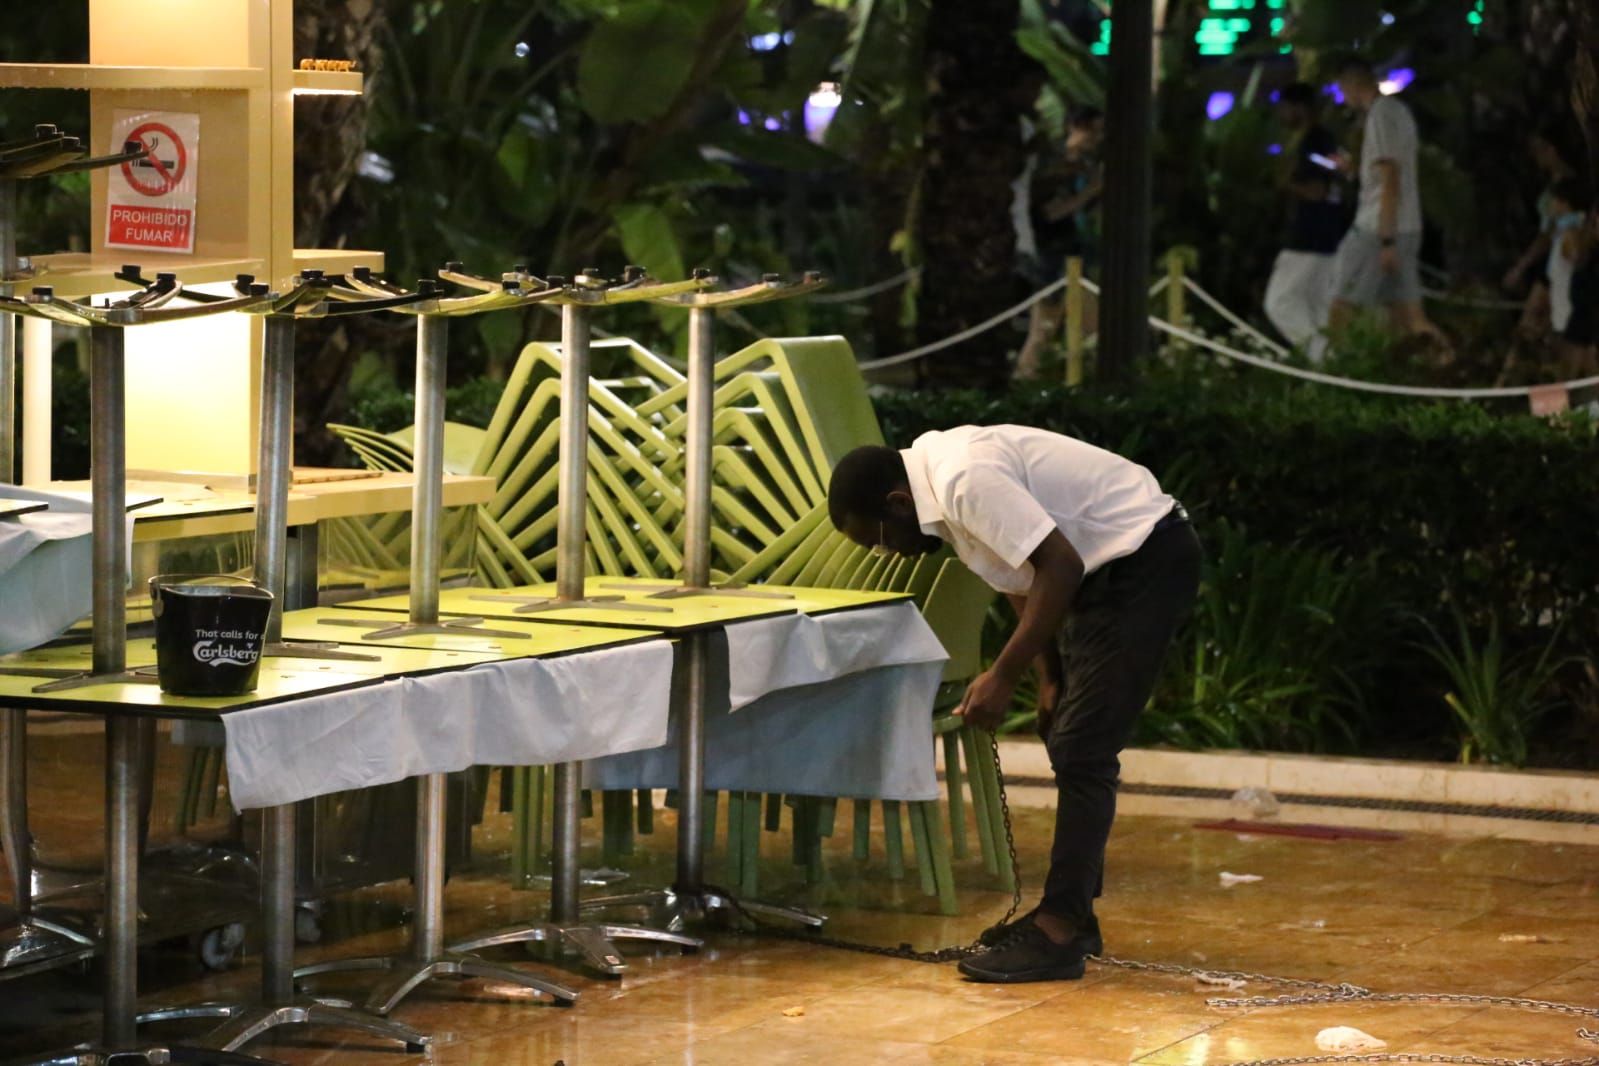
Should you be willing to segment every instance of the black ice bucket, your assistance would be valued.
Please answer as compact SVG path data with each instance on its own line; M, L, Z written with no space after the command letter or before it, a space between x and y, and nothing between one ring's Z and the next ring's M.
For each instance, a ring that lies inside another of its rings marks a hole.
M156 576L149 580L155 624L159 685L165 693L186 696L238 696L255 690L273 594L245 579L221 575L213 576Z

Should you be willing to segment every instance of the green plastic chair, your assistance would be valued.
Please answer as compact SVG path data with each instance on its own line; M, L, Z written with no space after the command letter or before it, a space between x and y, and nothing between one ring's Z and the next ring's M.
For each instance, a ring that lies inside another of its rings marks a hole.
M904 591L937 609L935 630L960 660L947 671L941 693L975 672L977 634L990 597L985 588L961 610L953 602L963 568L945 558L882 560L838 536L826 519L825 494L832 467L849 449L883 439L853 355L840 337L762 341L718 362L713 429L713 574L738 580ZM625 338L595 342L590 390L589 566L597 574L669 577L680 572L686 386L674 365ZM523 348L469 470L496 479L495 497L475 510L477 572L482 583L501 586L548 580L553 573L560 358L558 346L535 343ZM836 799L735 793L728 796L728 878L754 894L761 827L775 830L786 807L795 819L794 859L815 879L823 876L821 843L834 832ZM938 804L887 804L890 871L904 875L902 806L906 806L921 884L951 914L955 905L950 856L965 853L964 795L956 795L947 846ZM513 814L513 883L528 884L546 849L547 775L542 767L508 768L506 795ZM600 796L606 862L626 857L635 835L653 829L649 799L618 791ZM409 436L337 429L368 465L384 469L409 468ZM976 772L966 774L981 827L990 795ZM720 802L708 795L707 828L714 839ZM870 804L857 803L857 853ZM387 562L380 542L363 545L374 562Z

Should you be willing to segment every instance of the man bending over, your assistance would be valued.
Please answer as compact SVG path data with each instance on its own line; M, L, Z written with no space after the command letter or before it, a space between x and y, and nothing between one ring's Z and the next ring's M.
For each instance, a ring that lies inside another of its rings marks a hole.
M981 981L1018 982L1082 977L1085 956L1103 951L1093 902L1102 889L1105 848L1114 817L1120 753L1150 695L1166 650L1196 596L1200 548L1182 508L1144 467L1077 439L1021 426L965 427L922 435L903 452L879 446L858 448L839 461L829 488L832 523L855 543L889 553L926 554L949 542L965 565L1015 604L1020 623L991 668L971 682L957 714L989 730L1002 722L1024 670L1036 665L1044 691L1060 693L1053 712L1039 717L1059 792L1051 862L1040 904L1029 914L984 932L986 952L960 962L961 972Z

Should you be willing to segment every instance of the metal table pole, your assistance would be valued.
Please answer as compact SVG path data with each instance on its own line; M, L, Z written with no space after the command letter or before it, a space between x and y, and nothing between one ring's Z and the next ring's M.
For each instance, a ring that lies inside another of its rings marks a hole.
M17 380L16 365L17 316L0 312L0 484L15 483L15 448L17 436L15 409ZM17 184L14 180L0 179L0 296L10 296L13 290L9 279L17 272L19 263L17 254L15 229Z
M292 482L294 362L296 321L292 314L264 316L263 349L257 472L254 576L257 583L273 594L265 637L264 657L378 662L378 657L340 649L337 643L282 640L282 618L286 600L288 497Z
M440 314L419 313L415 397L415 427L409 609L407 622L367 632L362 639L376 641L412 634L452 634L511 639L524 635L518 632L486 628L481 617L440 618L439 598L442 569L442 543L446 374L448 354L448 317ZM371 623L343 621L335 623L363 627Z
M50 1055L35 1061L54 1064L169 1063L174 1058L174 1046L139 1044L136 1026L138 911L140 832L139 799L142 757L153 722L115 713L107 716L105 798L106 873L103 924L104 945L103 1026L101 1045ZM125 669L125 604L127 568L124 335L121 328L94 324L91 328L91 434L93 641L93 676L119 676ZM224 1051L185 1048L178 1053L185 1061L219 1063L261 1063L267 1061Z
M686 694L678 717L679 770L676 882L668 889L593 900L592 906L651 906L670 913L672 929L712 913L732 914L740 910L821 927L826 919L803 909L737 899L704 883L705 718L710 696L708 676L712 634L702 630L683 636L687 675ZM712 479L715 356L714 313L710 305L690 304L684 507L684 577L680 592L703 594L710 590Z
M507 944L545 942L575 948L590 966L609 977L620 977L627 966L611 939L631 939L677 944L685 953L697 951L703 942L676 932L633 925L584 922L580 913L581 763L569 762L553 766L553 862L549 921L492 931L454 946L460 951ZM591 307L574 299L562 305L562 352L558 471L556 604L569 607L592 601L585 600L586 497L590 366ZM622 597L608 597L599 602L611 602Z
M296 810L292 804L268 808L262 813L261 902L263 933L261 994L256 1003L211 1003L152 1011L139 1016L141 1022L205 1018L227 1019L204 1042L210 1047L232 1051L276 1027L299 1024L341 1026L396 1040L412 1052L422 1052L430 1037L398 1023L296 996L293 985L294 925L294 878ZM320 654L336 645L286 645L281 642L282 610L285 581L287 499L292 467L292 403L295 321L288 314L265 318L256 505L255 580L274 594L266 635L268 656L374 659L378 657L339 652Z
M409 993L431 978L454 975L477 977L525 987L551 995L561 1006L575 1004L579 993L543 977L477 958L458 948L446 950L443 943L443 894L445 874L445 774L426 774L417 779L415 910L409 956L378 956L335 961L300 968L295 977L353 970L383 970L392 975L372 988L364 1008L381 1015L391 1012ZM522 633L488 631L439 621L444 416L448 321L443 315L425 313L418 316L415 476L411 541L411 598L408 624L383 631L395 636L407 632L462 632L517 637Z

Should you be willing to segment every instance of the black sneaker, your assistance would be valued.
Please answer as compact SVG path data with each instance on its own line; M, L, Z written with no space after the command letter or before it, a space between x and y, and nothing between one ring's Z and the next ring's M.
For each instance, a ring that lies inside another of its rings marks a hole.
M977 940L981 945L992 948L1001 943L1014 930L1024 924L1030 924L1038 911L1034 909L1009 921L997 923L982 932ZM1096 915L1090 915L1087 926L1076 934L1071 943L1072 947L1079 950L1086 956L1099 956L1103 954L1103 941Z
M1031 921L1013 925L1012 931L1002 942L983 953L963 960L958 965L959 970L968 977L978 981L1008 983L1080 979L1085 973L1085 957L1073 941L1065 945L1057 945Z

